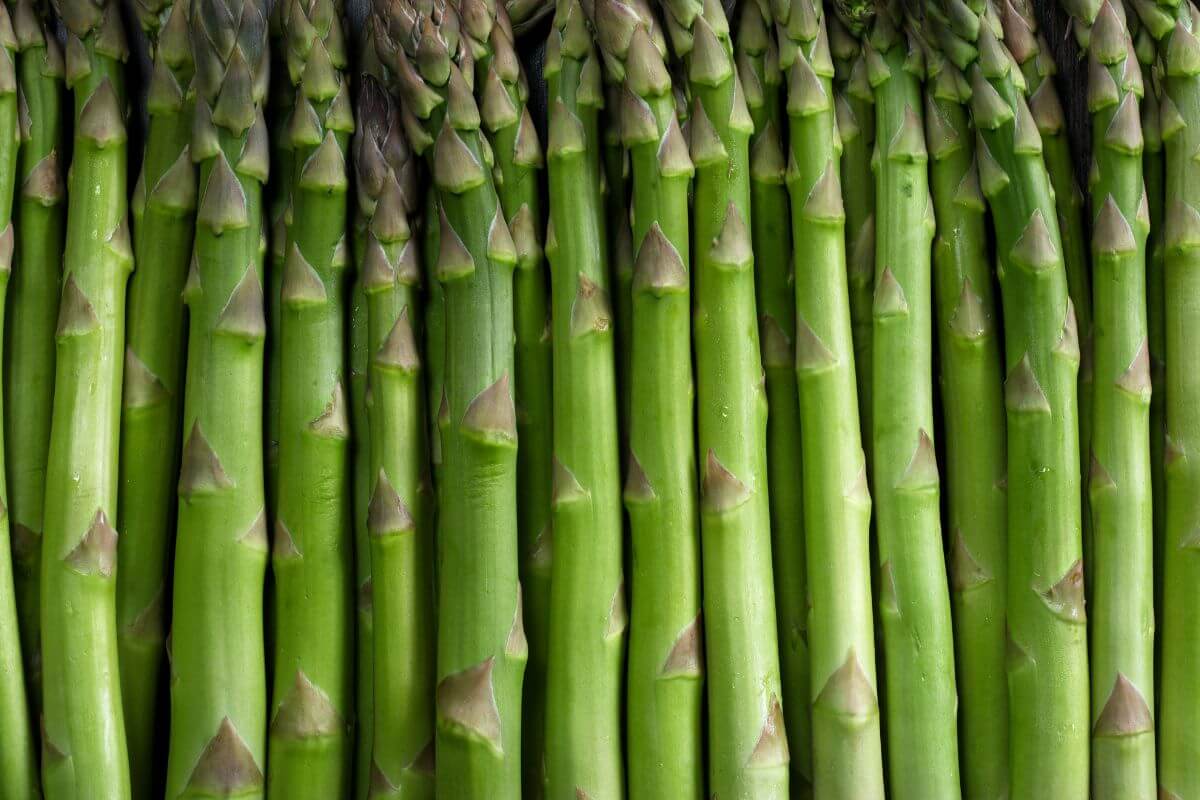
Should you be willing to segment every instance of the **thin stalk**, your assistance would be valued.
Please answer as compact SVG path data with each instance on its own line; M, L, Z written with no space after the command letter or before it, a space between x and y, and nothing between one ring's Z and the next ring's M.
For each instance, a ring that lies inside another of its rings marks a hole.
M169 576L176 506L173 488L178 475L181 428L185 316L181 295L191 258L196 200L196 173L189 149L195 103L190 87L194 70L185 1L138 3L137 14L150 44L154 59L147 99L149 118L141 174L132 200L134 257L138 266L129 285L121 439L121 480L118 503L121 536L118 543L117 610L121 686L135 798L160 796L165 778L158 733L165 711L160 705L160 685L166 669L165 646Z
M350 295L349 357L352 446L352 487L355 566L355 714L354 795L357 800L365 800L370 790L374 711L373 688L374 637L373 590L367 523L371 484L368 414L366 400L369 357L367 351L367 302L362 280L362 266L365 245L360 216L355 224L355 255L356 275Z
M166 797L264 797L267 736L267 700L263 602L268 553L263 454L263 354L266 331L263 291L262 187L268 176L268 134L263 112L267 66L265 9L253 0L192 0L191 27L195 62L196 116L190 153L199 166L197 222L192 264L183 295L190 316L183 430L186 434L181 466L172 609L172 705ZM229 50L217 43L234 42Z
M124 64L128 53L118 5L107 0L63 0L55 6L68 31L67 51L73 53L67 72L75 108L73 156L68 182L67 239L63 262L64 281L56 337L56 373L46 485L41 591L43 674L43 783L48 797L117 800L131 796L130 777L119 682L116 619L116 513L126 285L133 263L128 226Z
M59 43L47 27L48 4L18 0L11 5L18 45L17 68L18 90L27 110L28 125L21 125L18 169L21 191L17 199L15 264L11 281L4 375L6 460L15 590L23 656L31 711L39 717L41 705L40 578L45 487L55 369L55 329L58 310L65 227L65 129L67 113L63 58ZM34 242L38 246L22 246L21 242Z
M789 168L786 178L790 198L796 314L795 337L802 459L804 465L803 500L807 569L814 796L820 800L882 800L884 792L872 598L870 539L871 506L859 419L846 255L846 238L832 78L834 73L821 5L811 0L800 0L776 11L781 61L789 80L787 101Z

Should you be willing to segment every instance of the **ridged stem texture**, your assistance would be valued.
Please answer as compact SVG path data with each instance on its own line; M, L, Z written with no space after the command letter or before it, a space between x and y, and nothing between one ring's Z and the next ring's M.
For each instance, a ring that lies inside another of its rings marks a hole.
M288 131L294 156L292 209L280 287L280 382L278 499L273 529L272 564L275 595L276 628L267 795L274 798L330 798L346 796L351 786L353 695L353 565L349 460L349 411L346 390L346 269L349 265L349 242L346 234L348 174L346 148L353 125L349 81L343 72L347 59L339 7L331 0L292 0L281 21L287 46L284 61L296 93Z
M1200 703L1196 703L1196 665L1200 663L1200 629L1194 589L1200 579L1200 545L1193 536L1197 521L1196 493L1200 490L1200 455L1200 378L1191 366L1196 349L1197 311L1192 300L1200 290L1200 165L1192 159L1200 143L1200 17L1190 0L1177 8L1175 25L1160 51L1165 74L1165 91L1160 110L1166 155L1165 290L1167 440L1164 454L1167 501L1165 541L1158 772L1159 797L1171 800L1200 797L1200 773L1194 768L1200 759Z
M694 170L677 117L671 79L665 60L665 43L648 8L638 3L609 0L596 6L597 33L609 70L622 87L618 107L610 110L630 159L632 237L636 255L631 284L631 364L628 473L624 489L632 546L631 609L627 691L626 747L630 798L701 798L704 793L703 727L704 668L700 584L700 559L693 412L689 267L690 255L688 188Z
M135 798L161 796L165 774L158 728L166 710L160 705L160 685L166 669L166 636L170 565L176 507L174 485L178 476L183 395L185 312L181 295L191 259L197 189L196 172L189 149L195 101L190 86L194 72L188 21L188 3L151 0L134 5L154 57L147 97L149 120L139 181L132 200L134 257L138 267L130 281L126 327L124 387L121 436L121 480L119 496L117 611L121 685Z
M546 709L546 797L588 796L618 798L624 794L621 712L625 649L628 621L624 579L615 346L607 264L606 219L602 194L602 138L598 114L604 103L600 61L581 5L574 0L559 2L544 64L550 107L547 155L551 235L546 246L551 268L554 375L553 551Z
M514 365L512 280L517 254L495 192L477 105L464 72L471 68L455 7L436 4L427 14L399 0L377 7L382 26L376 45L402 91L401 113L412 146L428 156L438 203L438 243L434 273L441 285L444 368L438 418L441 457L438 524L439 572L436 711L437 796L461 798L516 798L521 792L521 684L527 655L518 578L516 418L512 387Z
M756 307L750 200L750 138L754 128L734 62L728 22L720 3L692 0L664 2L664 18L676 52L683 58L691 97L690 152L696 171L693 202L693 335L698 393L697 418L700 467L704 614L709 714L709 792L718 796L776 798L789 796L789 761L780 673L772 565L766 431L767 397L763 387Z
M433 498L425 442L428 429L418 343L413 323L421 320L419 303L420 267L409 218L419 207L415 181L416 159L403 136L399 115L379 82L364 75L358 96L359 129L355 149L359 204L367 229L361 269L368 307L369 388L367 397L373 482L367 520L372 570L374 628L373 645L373 752L370 797L433 798L434 695L435 673Z
M786 179L791 201L792 261L796 311L795 336L802 456L804 466L803 499L809 607L808 642L810 666L814 796L820 800L882 800L884 789L871 584L870 526L871 506L859 419L846 255L845 223L833 85L834 71L821 4L802 0L775 7L782 68L786 71L789 163Z
M496 191L518 255L514 276L515 388L518 440L518 529L524 625L529 649L522 705L522 785L525 798L540 798L545 789L544 752L550 585L550 554L553 439L552 416L552 352L550 322L549 278L542 240L544 212L542 181L544 158L533 117L528 106L530 88L517 52L506 10L490 0L475 0L481 12L473 17L483 23L472 36L483 56L476 59L475 95L479 103L482 123L495 158Z
M1079 353L1075 315L1069 295L1052 189L1046 169L1039 126L1022 92L1023 79L989 20L964 14L975 23L947 54L970 76L972 117L980 138L977 154L981 187L992 209L1004 316L1008 471L1008 674L1010 721L1010 796L1050 796L1083 800L1089 784L1088 749L1089 713L1086 624L1081 543L1076 389Z
M1006 627L1007 501L1005 493L1006 451L1001 324L998 299L993 288L993 263L988 249L986 208L977 170L975 134L969 119L969 87L961 72L934 50L929 53L925 98L925 130L937 230L933 251L933 276L945 453L946 535L949 540L948 569L954 625L957 685L959 690L959 740L963 793L968 799L1005 797L1009 779L1008 696L1006 673Z
M56 373L46 485L41 594L41 616L44 687L42 775L45 793L52 798L128 799L131 787L118 673L116 591L118 456L121 402L126 285L133 263L127 216L124 63L128 52L118 5L107 0L63 0L55 6L67 29L66 76L74 95L75 115L73 157L68 182L68 215L61 301L56 334Z
M1091 184L1094 336L1093 436L1088 487L1093 529L1091 560L1091 712L1092 718L1091 797L1102 800L1153 796L1157 786L1153 708L1154 688L1153 522L1149 427L1151 376L1148 339L1145 243L1151 221L1142 168L1143 144L1139 100L1144 91L1142 74L1124 19L1126 13L1120 0L1104 0L1100 3L1072 3L1075 24L1088 32L1088 103L1091 120L1094 170Z
M16 248L9 292L11 306L6 327L4 374L6 460L14 578L22 652L31 710L37 716L41 707L40 589L45 473L48 452L55 369L55 328L58 309L65 228L65 132L67 113L63 57L59 43L47 27L48 3L18 0L10 6L18 44L17 67L18 93L28 110L27 125L20 124L21 142L18 159L19 194L15 202ZM21 242L38 243L34 246L21 246Z
M17 800L31 800L39 796L37 761L22 653L14 578L6 480L0 473L0 795ZM0 321L3 317L13 263L14 230L13 219L14 192L18 171L18 151L21 141L18 117L18 98L17 55L20 45L6 6L0 8ZM0 457L5 442L0 434ZM42 29L38 24L34 31L41 36Z
M170 798L264 797L267 738L267 702L263 599L268 550L262 439L264 318L262 188L268 176L268 130L261 110L267 93L266 10L253 0L194 0L190 11L195 66L196 109L190 155L199 164L199 187L193 259L183 293L189 316L188 349L173 593L170 745L166 796Z
M874 88L877 133L875 178L877 196L873 352L873 471L880 572L880 616L884 630L890 794L897 798L952 798L960 795L956 714L957 701L951 617L940 520L940 481L933 439L932 248L935 220L929 188L921 86L925 68L922 48L913 35L902 31L899 4L882 6L865 44L869 80Z

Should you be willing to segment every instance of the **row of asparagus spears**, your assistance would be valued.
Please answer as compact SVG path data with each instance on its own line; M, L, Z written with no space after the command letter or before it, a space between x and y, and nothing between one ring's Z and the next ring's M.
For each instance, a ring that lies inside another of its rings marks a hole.
M116 0L9 0L0 14L0 286L10 295L4 343L6 493L0 525L0 798L114 799L151 797L738 798L1200 798L1200 615L1197 608L1200 381L1193 366L1200 320L1200 13L1186 0L1064 0L1085 66L1092 147L1087 197L1077 188L1052 58L1030 1L745 0L730 17L716 0L556 0L540 76L527 74L515 41L548 7L519 0L376 0L356 37L333 0L138 0L131 7L149 46L144 147L137 183L127 192L128 43Z

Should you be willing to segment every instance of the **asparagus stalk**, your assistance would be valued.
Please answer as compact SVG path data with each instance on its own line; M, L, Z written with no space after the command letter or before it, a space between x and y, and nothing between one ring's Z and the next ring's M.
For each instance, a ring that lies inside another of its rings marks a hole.
M265 9L253 0L195 0L190 13L195 66L196 112L190 153L199 166L199 195L192 265L183 294L190 315L183 429L185 436L179 485L179 504L172 606L172 708L166 797L264 797L267 736L267 700L263 613L264 582L268 558L263 455L263 352L266 329L263 292L262 187L268 176L268 135L262 109L266 91L267 66Z
M293 154L292 210L280 294L280 339L279 477L272 560L277 617L269 754L268 797L337 797L350 786L353 664L353 593L349 482L349 429L345 393L345 295L347 187L346 146L354 126L339 9L333 0L294 0L281 19L287 43L286 63L296 100L289 128Z
M596 32L611 74L624 88L613 117L629 155L632 196L631 214L633 245L637 253L632 283L630 406L637 411L629 417L629 467L624 489L632 542L632 617L630 627L626 729L630 796L634 798L698 798L704 795L704 770L702 728L703 665L699 550L693 420L690 309L688 267L690 259L688 189L694 171L677 118L672 83L664 58L665 44L649 9L639 3L614 0L596 5Z
M61 0L55 6L67 29L68 84L74 92L75 118L61 305L56 333L56 376L46 483L43 553L41 572L41 615L44 688L43 784L48 796L56 798L124 798L130 796L130 777L118 676L116 616L116 509L126 281L133 266L127 219L125 97L122 65L128 53L117 4L104 0Z
M552 350L549 332L548 276L542 245L543 210L540 181L544 160L533 119L528 108L529 86L514 46L512 29L505 10L482 1L478 4L494 18L480 46L487 55L476 62L476 94L483 124L496 161L496 184L500 205L516 247L517 261L514 277L515 395L519 447L517 465L519 550L524 622L529 651L523 697L522 785L525 798L540 798L545 787L544 760L546 677L550 591L550 569L545 557L550 535L553 443L552 412Z
M10 519L7 509L7 489L5 476L0 473L0 795L17 800L31 800L39 796L38 775L24 668L21 657L21 646L10 537ZM0 6L0 227L0 321L2 321L12 267L14 238L13 211L15 184L18 172L18 148L21 141L18 118L18 96L17 57L20 39L14 32L7 6ZM22 33L41 35L42 30L36 19L26 19L25 24L32 23L33 29ZM3 448L3 435L0 431L0 452Z
M47 6L30 0L12 2L12 20L19 50L17 57L18 103L24 101L29 125L21 125L18 173L21 189L17 199L15 267L10 279L11 308L7 329L4 394L8 403L4 434L8 443L6 455L14 577L21 644L31 710L37 715L41 706L40 580L46 466L48 453L55 364L55 327L58 308L65 222L64 159L64 65L59 43L46 27Z
M1194 588L1200 576L1200 560L1193 542L1198 475L1189 467L1188 454L1200 445L1200 408L1195 400L1200 394L1200 380L1191 366L1196 347L1193 297L1200 287L1197 283L1198 246L1196 216L1200 203L1198 166L1191 158L1200 142L1200 18L1191 0L1179 3L1174 27L1161 50L1165 76L1165 92L1160 111L1166 158L1165 274L1164 279L1166 347L1166 401L1167 442L1164 456L1167 501L1164 569L1162 655L1158 771L1159 797L1166 799L1200 796L1200 775L1194 767L1200 757L1200 743L1193 734L1200 723L1200 704L1195 703L1195 672L1190 668L1200 656L1200 633L1197 629Z
M189 150L194 104L190 85L194 71L187 19L188 2L138 2L136 12L151 47L153 65L147 99L149 121L140 176L132 202L134 258L138 266L129 286L121 438L121 481L118 500L121 537L118 544L117 611L120 676L135 797L148 797L162 793L163 767L158 757L159 685L165 666L167 570L170 558L175 510L173 487L179 463L185 318L181 294L190 262L196 201L196 174Z
M372 76L363 76L358 105L360 124L355 150L360 206L366 228L361 274L368 305L370 472L374 478L368 514L374 606L374 722L371 797L433 797L434 676L435 661L432 511L424 441L427 429L417 344L411 321L420 319L417 294L421 275L408 218L416 206L413 156L401 132L399 117L382 87Z
M759 331L768 404L767 451L776 609L782 673L783 705L786 710L792 796L811 796L813 778L808 640L808 609L802 493L794 488L802 473L798 393L795 360L796 312L792 276L790 218L782 139L786 128L783 82L772 26L759 3L749 2L742 4L737 34L738 68L755 131L751 140L750 163L752 226Z
M784 797L789 791L789 757L784 725L772 573L766 439L766 396L762 389L751 234L749 141L753 126L733 59L727 20L719 3L694 0L665 1L667 27L677 51L686 62L693 107L690 123L691 155L696 168L694 211L695 296L693 322L698 388L698 437L701 466L701 511L704 597L709 705L709 791L719 796Z
M875 229L875 181L872 171L872 156L875 146L875 125L874 94L867 78L866 64L860 42L834 15L828 18L829 40L834 63L835 116L842 145L841 182L846 221L846 246L848 265L850 304L860 419L864 431L871 431L873 415L872 372ZM869 473L872 465L872 437L866 436L863 441Z
M1076 387L1079 364L1075 311L1068 296L1066 268L1038 124L1022 93L1023 77L986 17L959 15L943 49L971 78L973 119L981 140L977 150L981 187L990 204L995 228L1005 329L1008 505L1008 674L1010 721L1010 796L1086 797L1088 788L1088 683L1080 520ZM1036 106L1048 131L1058 123L1046 120L1047 106Z
M574 0L559 2L544 64L550 103L548 158L550 221L554 234L547 248L551 266L553 345L554 451L553 482L554 558L550 602L546 721L546 796L620 797L624 786L621 741L621 693L627 618L622 556L622 525L618 444L616 366L609 300L609 278L604 260L606 219L601 193L603 168L598 113L604 101L599 60L580 4Z
M1093 218L1093 311L1095 315L1093 425L1089 494L1093 526L1091 664L1092 751L1091 756L1091 796L1097 799L1152 796L1156 789L1153 704L1154 670L1153 535L1149 432L1151 381L1148 344L1145 242L1151 220L1142 169L1143 146L1139 102L1145 88L1119 0L1070 3L1075 23L1089 34L1086 38L1089 65L1088 100L1092 129L1094 171L1090 189Z
M1005 673L1006 644L1005 623L1006 562L1005 421L999 311L993 288L992 263L988 251L984 199L979 187L974 131L969 120L970 88L961 72L933 47L928 53L925 126L930 165L930 184L938 226L933 253L934 292L945 447L950 583L960 704L960 745L964 795L969 798L1004 797L1008 784L1008 700Z
M619 429L622 455L626 454L631 412L632 350L632 317L634 258L629 208L631 197L628 154L622 142L618 124L610 124L611 111L601 129L603 176L601 184L607 234L602 243L609 266L610 280L613 290L612 313L615 319ZM616 110L620 106L621 86L612 82L609 71L604 70L605 107Z
M349 353L352 446L352 475L356 602L355 607L355 712L354 795L357 800L365 800L370 790L374 708L373 691L374 631L373 590L367 521L370 496L370 455L366 397L369 359L367 351L367 309L362 269L365 245L360 218L356 220L355 243L356 276L351 291L350 304Z
M802 457L804 465L803 501L809 599L809 642L814 794L820 800L881 800L884 796L871 589L870 525L871 507L859 420L846 256L846 240L832 80L834 68L829 54L825 15L816 0L799 0L776 10L782 67L788 75L789 169L786 178L790 198L796 313L795 337Z
M377 43L381 58L395 76L409 112L407 128L411 145L430 159L439 212L438 255L435 270L442 292L444 380L438 415L441 451L439 535L438 684L435 694L437 731L437 795L458 799L520 797L521 684L527 651L521 616L518 573L516 425L511 383L514 368L512 272L518 257L484 161L487 150L479 129L479 113L458 59L467 60L455 7L435 5L429 16L402 0L376 6L385 28Z
M880 565L880 616L883 623L888 701L888 739L891 794L896 798L957 797L960 793L956 716L957 700L948 587L943 559L939 501L940 484L933 440L931 250L935 221L929 189L921 91L924 63L921 47L911 32L901 32L902 19L898 4L882 5L865 43L870 80L875 92L877 141L876 194L877 200L873 351L873 396L874 482Z

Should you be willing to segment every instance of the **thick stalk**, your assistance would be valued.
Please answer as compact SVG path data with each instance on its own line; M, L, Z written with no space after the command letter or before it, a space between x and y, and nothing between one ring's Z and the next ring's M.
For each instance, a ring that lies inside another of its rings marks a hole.
M808 645L808 605L802 495L796 486L802 475L799 403L795 362L796 309L792 284L792 242L783 139L786 124L782 73L772 25L757 2L745 2L741 8L737 35L738 67L755 132L751 140L750 160L752 235L755 257L756 306L768 405L767 449L775 597L790 763L791 797L810 798L812 791L811 696Z
M183 429L185 436L179 485L179 503L172 605L172 707L166 797L264 797L267 736L267 702L263 602L268 545L263 456L263 353L266 330L263 293L262 187L268 176L268 133L262 111L265 92L266 53L264 8L252 0L193 0L191 26L196 66L196 117L190 153L199 165L199 195L192 265L183 294L190 315ZM217 42L235 42L228 51Z
M157 729L165 710L160 706L160 683L166 668L165 646L170 563L176 506L173 488L178 475L181 427L185 316L181 295L191 258L197 180L189 149L194 108L190 85L194 71L187 19L188 3L152 1L135 7L154 56L147 102L149 121L140 177L132 201L134 258L138 266L130 282L126 325L125 368L121 437L121 468L117 592L120 673L134 795L137 799L160 795L166 775Z
M951 798L960 796L956 715L957 700L949 594L942 547L939 474L933 439L932 329L933 325L931 247L936 223L929 189L921 87L924 70L923 52L914 37L901 32L898 4L882 7L865 45L869 75L875 94L877 141L876 192L877 196L873 352L873 392L874 485L880 571L880 615L884 631L887 695L890 794L897 798Z
M289 131L294 156L292 210L280 291L280 343L279 476L272 559L277 620L269 753L268 796L275 798L332 798L344 796L351 786L353 691L353 572L348 411L345 390L346 271L349 255L346 229L348 176L346 149L353 122L340 15L334 0L294 0L281 19L288 47L286 62L296 99Z
M695 167L693 249L695 284L693 323L698 393L698 440L700 460L704 614L708 676L709 728L709 792L722 797L782 798L789 794L789 757L784 725L772 567L766 433L767 398L763 388L755 298L754 261L751 233L749 138L754 129L733 60L728 23L720 4L675 0L664 4L676 51L684 58L692 97L691 154Z
M630 798L702 798L704 782L702 711L704 682L691 356L688 187L694 170L677 119L671 79L664 60L665 44L642 5L614 0L596 7L597 36L614 79L623 84L619 108L611 109L630 159L632 241L637 254L632 283L630 404L637 411L629 419L629 467L623 494L630 521L632 567L626 727Z
M1200 165L1191 158L1200 143L1200 17L1191 1L1180 3L1174 28L1161 51L1167 82L1161 108L1162 134L1166 151L1165 299L1167 444L1165 451L1167 506L1164 567L1162 657L1158 774L1160 798L1200 798L1200 773L1194 767L1200 760L1200 741L1195 734L1200 722L1200 707L1196 695L1196 665L1200 663L1200 633L1194 588L1200 578L1200 551L1193 535L1198 520L1195 498L1200 488L1200 472L1192 461L1200 446L1200 377L1191 366L1197 346L1197 309L1192 300L1200 290L1200 227L1196 209L1200 208Z
M996 238L1005 330L1008 505L1008 672L1010 723L1010 792L1012 797L1049 796L1082 799L1088 795L1088 676L1080 518L1076 387L1079 353L1075 316L1068 289L1051 183L1044 164L1038 124L1020 88L1021 76L986 18L976 26L978 59L972 46L945 51L971 76L973 120L982 141L977 153L981 187L991 206Z
M41 704L40 579L45 483L55 372L55 328L58 309L65 225L65 117L67 113L62 52L44 17L49 7L29 0L18 0L12 4L13 23L18 42L17 73L20 95L27 109L28 126L21 125L18 173L21 189L16 202L16 254L10 285L11 309L8 316L4 376L6 459L14 577L23 658L31 710L37 717ZM21 246L22 242L38 243L34 246Z
M551 268L554 407L553 556L547 672L546 747L547 796L622 797L624 789L621 737L621 704L627 616L623 567L615 346L607 267L604 259L606 222L601 190L602 158L598 113L604 101L599 60L580 3L568 0L558 3L545 66L551 108L547 152L552 239L547 247Z
M415 149L428 155L439 203L438 255L434 270L441 285L444 367L438 418L442 461L439 478L438 559L442 590L439 594L436 708L437 794L455 799L520 797L521 685L527 652L521 614L518 575L516 416L511 386L514 367L512 271L518 258L487 167L478 108L454 55L460 53L459 19L453 6L438 7L439 25L402 0L376 7L386 28L375 45L395 76L408 112L406 131Z
M1009 777L1008 700L1005 670L1006 648L1005 618L1006 572L1005 420L999 308L993 287L992 262L988 252L985 200L980 190L975 155L975 135L968 118L969 89L959 70L931 51L925 94L925 130L930 163L930 184L938 227L932 256L945 454L946 522L949 545L948 567L953 615L960 723L959 740L964 796L972 800L992 800L1006 795Z
M871 507L859 420L846 255L845 227L832 80L834 69L829 53L821 4L801 0L776 13L782 64L788 74L789 164L787 183L790 197L796 313L795 337L802 455L804 523L810 605L809 639L814 795L821 800L882 800L884 795L871 582L870 527Z
M32 800L40 795L36 751L23 663L10 540L10 517L7 511L7 489L5 476L0 473L0 795L17 800ZM13 213L14 190L18 171L18 150L21 140L18 117L17 53L20 39L14 32L7 8L0 8L0 319L4 316L4 309L12 267L14 238ZM32 19L33 30L28 32L41 36L42 30L36 19ZM3 453L4 438L0 431L0 457Z
M115 800L130 797L130 778L118 674L116 615L116 515L126 282L133 265L127 219L124 61L128 54L117 3L64 0L55 5L68 31L67 49L75 54L68 72L75 105L73 157L68 182L67 238L63 264L64 281L56 337L56 372L46 486L41 594L41 616L44 689L43 780L48 797Z
M419 206L415 192L415 159L401 133L399 117L384 90L373 78L364 75L358 102L360 125L355 151L360 207L367 228L362 273L368 308L369 400L372 487L368 517L374 605L374 726L371 797L433 798L434 786L433 756L435 659L432 503L425 438L428 430L418 346L412 323L421 319L418 298L420 267L408 218Z

